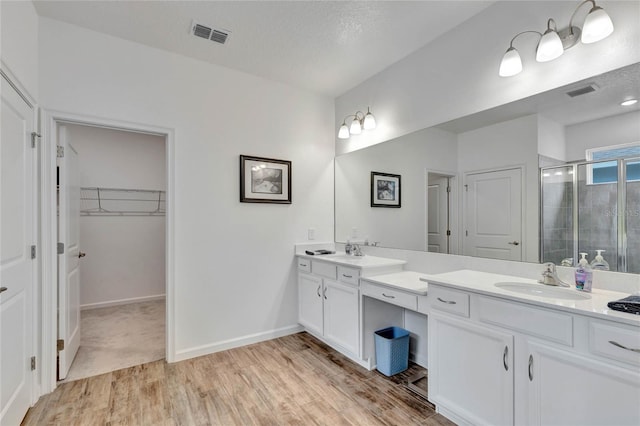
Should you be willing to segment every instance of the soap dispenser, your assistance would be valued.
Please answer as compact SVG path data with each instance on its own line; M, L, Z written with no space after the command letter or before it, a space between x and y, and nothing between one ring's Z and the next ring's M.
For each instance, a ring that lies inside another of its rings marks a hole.
M607 271L611 269L610 268L608 262L603 258L602 253L606 251L604 250L596 250L597 254L595 258L591 263L591 268L595 270L603 270Z
M586 258L587 253L580 253L581 257L579 262L578 267L575 272L575 277L576 289L587 292L591 292L592 284L592 277L593 275L592 270Z

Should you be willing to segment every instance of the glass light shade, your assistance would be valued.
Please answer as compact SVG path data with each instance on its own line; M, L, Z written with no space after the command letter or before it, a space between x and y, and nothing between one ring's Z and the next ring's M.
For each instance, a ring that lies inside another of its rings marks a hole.
M339 139L348 139L350 135L349 130L345 122L340 127L339 129L338 136Z
M601 40L610 35L613 31L613 24L609 16L602 8L595 6L589 13L586 18L582 29L581 42L585 44L593 43Z
M518 52L514 47L510 47L506 52L503 57L500 66L499 71L499 75L503 77L507 77L515 75L522 71L522 62L520 56Z
M370 130L375 129L376 125L375 117L369 111L365 116L363 126L365 130Z
M350 133L355 135L363 133L362 132L362 128L359 120L358 119L354 119L351 124L350 127Z
M557 32L551 29L547 29L539 41L536 53L536 61L541 62L547 62L557 58L563 54L564 50L561 40Z

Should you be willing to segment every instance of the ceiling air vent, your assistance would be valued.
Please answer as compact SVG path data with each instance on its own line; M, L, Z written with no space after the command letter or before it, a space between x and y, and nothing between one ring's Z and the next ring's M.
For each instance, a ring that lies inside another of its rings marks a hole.
M194 21L191 26L191 33L195 36L213 41L224 45L231 31L221 29L217 29L200 24Z
M567 91L567 95L573 98L579 96L594 92L600 88L595 84L591 83L586 86L575 89L568 92Z

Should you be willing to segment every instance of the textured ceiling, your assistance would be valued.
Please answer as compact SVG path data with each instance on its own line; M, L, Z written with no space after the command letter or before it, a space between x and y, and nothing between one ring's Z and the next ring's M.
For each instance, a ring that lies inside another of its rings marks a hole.
M100 32L296 86L334 97L338 96L423 46L489 6L493 1L150 1L47 1L34 1L37 14ZM191 21L232 31L226 44L222 45L189 35Z
M623 107L619 103L630 98L640 99L640 64L634 64L619 69L517 101L442 124L436 127L456 133L461 133L516 118L537 113L565 126L572 125L634 111L640 109L640 102L632 106ZM598 88L594 92L572 98L566 93L594 83Z

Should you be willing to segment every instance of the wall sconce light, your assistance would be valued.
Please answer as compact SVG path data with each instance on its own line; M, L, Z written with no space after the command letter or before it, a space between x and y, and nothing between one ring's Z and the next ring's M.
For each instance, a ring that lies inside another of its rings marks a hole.
M578 5L571 16L568 27L558 32L555 21L551 18L547 22L547 30L543 33L536 31L523 31L512 38L510 45L502 59L499 70L499 76L506 77L517 75L522 69L522 63L519 53L513 46L514 41L522 34L535 33L540 37L536 50L536 62L547 62L555 59L562 55L564 51L576 45L579 37L582 43L587 44L599 41L610 35L613 31L613 24L607 13L592 0L585 0ZM582 29L572 24L579 9L586 3L592 3L592 7L585 18Z
M370 130L375 129L376 125L375 118L368 108L366 114L359 111L352 115L349 115L345 117L342 124L339 129L338 136L339 139L348 139L352 135L361 134L363 129L366 130ZM347 126L346 121L350 119L352 120L349 126Z

